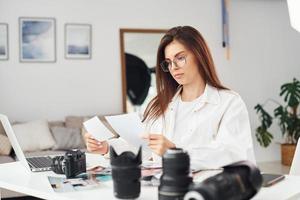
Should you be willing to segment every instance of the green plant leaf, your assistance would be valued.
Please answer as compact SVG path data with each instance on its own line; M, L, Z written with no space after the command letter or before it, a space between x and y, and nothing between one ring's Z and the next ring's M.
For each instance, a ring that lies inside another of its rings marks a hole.
M300 136L300 120L298 117L297 119L295 131L295 133L293 137L295 140L297 142Z
M293 82L284 84L281 87L281 89L280 96L284 96L284 101L288 103L288 106L293 107L297 107L299 105L300 99L300 82L295 78L294 77Z
M261 126L259 126L256 130L256 136L257 140L260 144L260 145L264 147L268 147L270 144L273 138L272 134L265 129Z
M300 117L297 113L300 102L300 82L295 77L292 82L284 84L281 87L280 96L282 96L287 104L286 106L278 106L274 111L274 115L279 121L279 126L281 130L283 136L285 136L289 141L294 143L297 142L300 137L300 121L299 117ZM271 115L265 110L262 105L258 104L254 107L259 117L261 124L256 130L256 137L261 146L266 147L270 144L273 138L272 133L268 132L268 128L272 125L273 119Z
M300 135L300 120L297 116L291 115L290 117L290 121L288 121L288 125L287 130L288 134L291 136L293 144L294 142L295 144L298 140Z
M272 134L266 130L272 125L272 119L271 115L266 112L268 111L265 111L262 105L258 104L255 107L255 109L258 114L260 118L261 124L256 130L256 136L257 140L261 146L266 147L270 144L273 138Z
M280 105L280 106L275 109L274 112L274 116L279 119L279 125L283 136L286 133L289 121L291 120L289 118L289 114L286 107L285 109L284 107Z
M262 127L265 129L269 128L272 124L272 119L271 115L266 112L260 104L257 104L255 107L256 112L259 114L261 121Z

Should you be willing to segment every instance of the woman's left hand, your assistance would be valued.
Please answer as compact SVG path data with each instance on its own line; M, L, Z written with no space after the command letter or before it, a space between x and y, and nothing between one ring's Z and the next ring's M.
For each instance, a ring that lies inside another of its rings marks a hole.
M157 154L161 156L165 153L167 149L171 148L175 148L176 147L175 144L170 141L164 136L161 134L147 134L149 135L144 135L143 138L148 140L148 146Z

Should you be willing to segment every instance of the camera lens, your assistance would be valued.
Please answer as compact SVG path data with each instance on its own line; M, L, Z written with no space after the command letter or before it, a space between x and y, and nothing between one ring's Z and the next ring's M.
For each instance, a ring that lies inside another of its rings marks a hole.
M248 161L241 161L223 167L224 171L212 177L208 178L199 184L195 184L191 185L190 190L185 196L184 200L238 200L251 199L257 192L260 188L262 184L262 177L258 168L254 165Z
M159 200L181 200L185 194L188 190L189 186L192 181L192 177L190 177L190 160L189 156L183 149L177 148L173 148L167 150L163 157L163 173L160 179L159 194Z
M64 156L57 156L52 159L52 163L51 167L52 171L58 174L64 174L65 172L65 163Z
M122 199L133 199L139 197L141 184L140 185L141 171L141 162L142 164L141 155L141 147L137 155L133 153L128 151L124 152L119 155L117 155L115 151L111 145L110 150L110 158L112 170L112 177L113 181L114 193L115 197Z

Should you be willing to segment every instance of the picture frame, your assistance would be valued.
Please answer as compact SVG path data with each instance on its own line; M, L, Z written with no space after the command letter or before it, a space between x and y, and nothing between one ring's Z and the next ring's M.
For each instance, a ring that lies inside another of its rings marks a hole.
M20 62L56 62L56 22L55 18L30 17L19 17L19 36Z
M0 60L8 60L9 58L9 35L8 24L6 23L0 23Z
M92 25L88 24L71 23L67 23L66 25L65 23L65 58L68 59L91 59L92 57Z

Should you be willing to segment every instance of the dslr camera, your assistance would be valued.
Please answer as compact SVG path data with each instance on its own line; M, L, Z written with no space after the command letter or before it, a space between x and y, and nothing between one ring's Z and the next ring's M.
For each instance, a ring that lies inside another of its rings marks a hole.
M223 172L207 179L200 183L193 183L190 172L190 161L188 153L179 148L168 149L163 158L163 173L160 178L159 193L159 200L247 200L253 197L258 192L262 185L262 177L260 171L255 165L248 161L242 161L230 164L223 167Z
M260 189L262 185L262 176L259 170L255 165L248 161L240 161L223 167L223 172L207 179L200 183L191 185L189 192L185 195L184 200L247 200L252 198Z
M86 172L86 157L85 153L77 149L72 149L74 150L68 150L65 154L64 156L57 156L53 158L52 159L52 165L51 167L52 171L58 174L65 174L67 179L68 178L74 178L78 175Z

